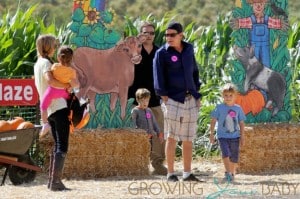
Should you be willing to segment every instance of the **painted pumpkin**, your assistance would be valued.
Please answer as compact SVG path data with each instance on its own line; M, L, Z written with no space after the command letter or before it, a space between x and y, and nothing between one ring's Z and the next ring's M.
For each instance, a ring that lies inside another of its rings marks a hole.
M236 101L236 104L240 105L246 115L251 112L252 112L253 115L255 115L262 111L265 105L265 102L263 94L260 91L256 90L252 90L243 95L239 93L236 98L235 103Z

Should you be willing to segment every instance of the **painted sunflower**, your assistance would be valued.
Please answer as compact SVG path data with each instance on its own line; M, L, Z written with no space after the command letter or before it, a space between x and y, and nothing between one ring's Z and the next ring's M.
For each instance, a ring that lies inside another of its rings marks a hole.
M89 6L88 11L84 11L85 17L83 23L93 24L97 23L100 18L100 12L97 11L96 8L92 8L90 7Z

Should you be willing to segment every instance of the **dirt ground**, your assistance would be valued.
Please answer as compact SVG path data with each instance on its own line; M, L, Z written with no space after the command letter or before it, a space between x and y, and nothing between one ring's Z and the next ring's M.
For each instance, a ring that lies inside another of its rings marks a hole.
M104 198L114 199L115 198L176 198L180 199L209 198L282 198L300 198L300 168L292 171L284 172L271 172L257 175L241 174L236 175L235 183L229 184L222 180L224 175L223 166L220 159L209 160L205 160L195 160L192 165L193 171L200 179L205 180L205 182L194 183L180 181L175 183L167 182L165 176L152 175L146 176L120 176L89 180L77 179L63 180L66 186L72 191L54 192L47 190L47 175L44 173L39 173L33 182L17 186L13 186L8 177L4 186L0 187L0 199L31 199L52 198L58 199L85 198L89 199ZM176 161L176 168L178 172L179 179L181 179L182 165L180 161ZM0 173L3 174L3 168Z

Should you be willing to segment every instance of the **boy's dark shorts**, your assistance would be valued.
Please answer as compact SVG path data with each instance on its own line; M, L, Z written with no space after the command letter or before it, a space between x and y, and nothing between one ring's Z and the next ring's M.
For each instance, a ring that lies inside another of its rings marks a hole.
M239 157L239 148L240 138L219 138L219 142L222 154L222 158L224 158L229 157L230 161L234 163L238 163Z

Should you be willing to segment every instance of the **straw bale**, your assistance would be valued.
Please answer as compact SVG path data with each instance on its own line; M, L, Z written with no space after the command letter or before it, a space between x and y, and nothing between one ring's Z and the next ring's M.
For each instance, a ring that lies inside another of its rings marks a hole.
M262 124L250 125L245 128L245 146L241 148L240 157L239 167L238 168L239 172L246 173L254 174L266 172L279 171L288 172L289 170L296 169L300 167L300 125L296 124L290 124L282 123L278 124L272 123Z
M149 175L149 167L150 143L147 135L144 130L125 128L127 129L85 129L76 131L70 135L69 144L69 149L65 163L64 170L64 177L67 178L84 178L82 179L96 178L112 176ZM40 146L41 150L46 156L44 166L44 171L46 171L49 165L49 154L52 150L53 144L53 140L51 136L48 136L40 140Z

